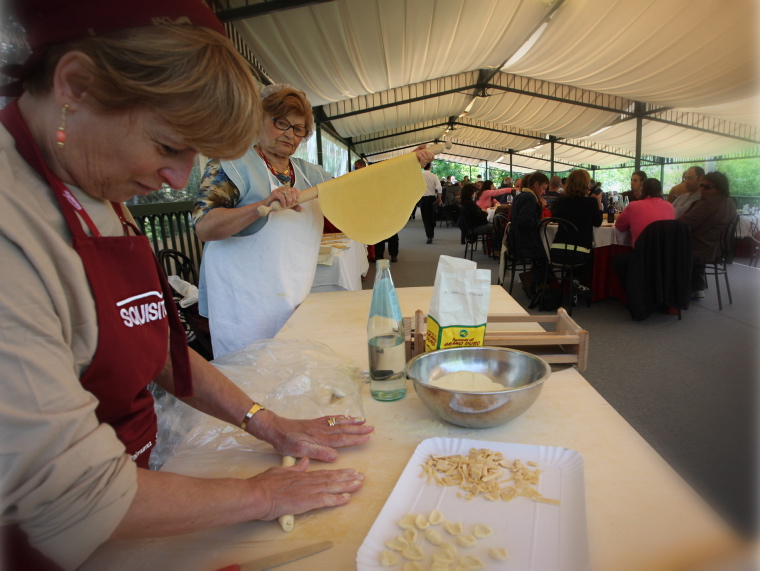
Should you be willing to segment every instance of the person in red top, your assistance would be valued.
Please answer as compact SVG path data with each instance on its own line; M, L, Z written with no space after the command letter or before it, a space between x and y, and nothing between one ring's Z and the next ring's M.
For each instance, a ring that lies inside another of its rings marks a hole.
M662 185L658 179L648 178L642 183L641 199L630 203L628 207L620 213L615 223L615 228L622 231L630 231L634 246L639 236L646 226L657 220L676 220L673 205L663 198ZM628 267L632 251L619 253L611 259L611 265L625 287L627 281Z
M10 7L27 33L31 54L24 65L2 69L18 81L4 86L3 93L17 98L0 111L0 254L4 271L0 272L0 371L2 490L3 569L78 569L99 545L109 540L174 535L345 504L363 484L364 476L351 469L307 471L310 458L334 462L339 447L366 443L372 430L363 420L343 417L291 421L261 407L217 369L188 348L169 287L146 237L140 234L123 202L137 195L147 195L165 185L185 188L198 154L233 159L248 150L260 128L260 100L248 63L236 51L213 12L199 0L132 0L128 2L45 0L15 0ZM195 478L146 469L157 434L151 381L192 406L273 445L277 453L302 458L295 467L273 468L248 479Z
M675 220L675 212L672 204L662 198L662 186L659 180L649 178L642 183L642 199L630 203L626 209L622 211L615 222L615 228L621 231L630 231L634 246L638 237L645 227L657 220Z

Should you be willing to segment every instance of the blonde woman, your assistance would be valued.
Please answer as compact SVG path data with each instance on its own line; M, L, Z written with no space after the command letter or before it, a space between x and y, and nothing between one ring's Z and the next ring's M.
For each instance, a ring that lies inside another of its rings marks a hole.
M11 6L28 35L32 53L24 65L12 71L18 82L5 89L21 95L0 112L0 260L0 313L3 322L0 345L3 487L3 568L42 570L79 567L99 545L110 539L164 536L344 504L363 483L363 476L352 470L306 472L309 457L332 461L337 457L334 447L365 443L372 429L353 419L292 421L263 409L188 347L167 285L146 237L139 233L122 201L158 190L162 184L184 188L198 152L231 159L247 150L260 122L258 93L245 61L236 52L213 13L198 0L134 0L129 2L22 0ZM249 479L199 479L146 470L156 436L156 417L148 385L152 380L195 407L273 444L279 453L305 458L293 468L274 468Z

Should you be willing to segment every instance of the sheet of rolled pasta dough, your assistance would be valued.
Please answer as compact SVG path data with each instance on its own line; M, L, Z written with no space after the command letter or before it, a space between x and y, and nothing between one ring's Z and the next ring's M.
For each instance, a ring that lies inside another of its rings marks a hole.
M408 220L414 207L424 193L426 185L419 162L415 153L410 153L380 162L318 185L320 207L324 214L332 223L353 240L366 244L374 244L388 238L402 229Z

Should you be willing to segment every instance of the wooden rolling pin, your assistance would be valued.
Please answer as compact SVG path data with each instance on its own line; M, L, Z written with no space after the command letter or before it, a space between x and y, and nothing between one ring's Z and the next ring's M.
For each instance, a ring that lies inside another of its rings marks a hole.
M289 532L293 530L294 526L294 515L284 515L277 518L282 528L285 532ZM282 467L290 467L295 465L295 458L291 456L283 456L282 463Z
M306 189L300 192L297 204L299 204L316 199L319 195L319 186L315 186ZM274 201L268 206L262 205L257 208L256 212L262 217L267 215L273 211L284 210L279 201ZM424 149L435 155L453 147L450 142L446 142L433 145ZM349 176L354 173L349 173L343 176ZM329 185L330 181L322 184Z

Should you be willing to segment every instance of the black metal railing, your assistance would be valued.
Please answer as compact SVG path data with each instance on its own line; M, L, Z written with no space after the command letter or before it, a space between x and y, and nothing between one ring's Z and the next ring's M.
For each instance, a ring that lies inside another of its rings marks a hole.
M195 201L182 201L128 206L129 209L142 231L150 240L154 250L158 254L161 250L169 248L180 251L191 259L197 271L199 270L202 253L202 245L195 233L191 223L191 214Z

